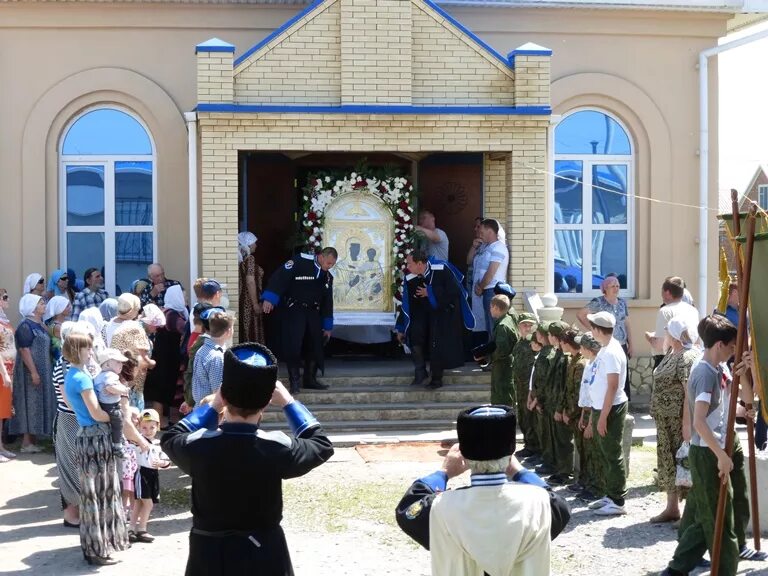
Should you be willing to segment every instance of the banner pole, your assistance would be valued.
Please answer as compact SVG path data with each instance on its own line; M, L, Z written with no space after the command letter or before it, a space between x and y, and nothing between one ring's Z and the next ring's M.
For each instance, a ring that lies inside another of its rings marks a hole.
M747 314L754 239L756 210L753 206L747 219L747 229L745 259L742 268L743 276L739 278L740 299L739 306L739 319L734 367L739 364L746 346L747 334ZM720 485L711 556L712 569L711 576L718 576L725 516L725 510L728 493L729 476L727 475L723 480ZM735 415L740 386L740 375L734 371L729 402L729 409L726 430L725 450L728 456L732 459L735 436Z

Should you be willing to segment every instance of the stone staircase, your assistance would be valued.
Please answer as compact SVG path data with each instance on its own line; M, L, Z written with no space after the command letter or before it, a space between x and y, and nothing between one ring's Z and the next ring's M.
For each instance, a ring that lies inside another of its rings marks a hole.
M411 362L396 360L347 361L333 358L326 367L326 377L319 378L331 387L326 391L303 391L297 396L315 415L329 434L353 434L398 435L402 433L453 430L458 411L473 404L488 403L490 396L490 374L482 371L474 364L445 372L444 387L436 390L410 386L413 370ZM264 416L264 429L285 429L284 417L277 409L269 408ZM281 374L284 382L288 376Z

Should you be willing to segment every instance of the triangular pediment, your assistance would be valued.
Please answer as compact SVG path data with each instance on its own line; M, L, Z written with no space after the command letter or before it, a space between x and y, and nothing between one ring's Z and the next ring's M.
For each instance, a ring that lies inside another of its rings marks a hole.
M510 60L494 50L430 0L323 0L308 7L238 58L234 64L234 103L252 105L346 106L353 105L439 106L480 106L515 107L515 71Z

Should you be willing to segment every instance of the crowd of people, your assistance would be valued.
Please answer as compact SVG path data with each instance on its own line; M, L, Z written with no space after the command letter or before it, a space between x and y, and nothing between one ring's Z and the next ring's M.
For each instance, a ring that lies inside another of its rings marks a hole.
M238 235L240 286L239 319L241 347L232 345L237 317L224 308L222 287L215 279L201 278L192 285L197 302L190 311L183 288L156 263L116 299L105 292L102 271L90 267L79 282L72 271L56 270L47 285L40 273L27 276L18 304L21 321L14 329L6 313L11 303L8 291L0 288L0 422L8 435L20 438L21 453L40 452L39 437L53 437L64 527L79 528L83 556L89 564L115 564L112 554L134 543L152 543L148 522L160 492L160 471L174 462L193 477L193 495L214 494L222 470L237 471L221 460L255 450L254 462L282 464L267 492L279 498L276 480L305 472L328 459L333 449L315 419L293 396L302 389L327 389L316 377L324 368L323 346L333 331L333 268L339 255L333 247L292 257L267 279L255 259L257 236L245 231ZM414 365L414 386L441 389L444 371L464 364L467 332L472 334L471 356L491 372L490 405L461 412L458 422L459 446L452 448L441 471L416 481L397 508L398 524L419 543L433 547L433 573L442 575L445 562L492 567L490 574L516 567L538 574L548 562L549 542L568 524L569 506L550 489L562 484L600 516L626 514L628 464L623 441L630 394L629 360L634 352L629 310L616 274L603 278L600 295L576 314L579 325L539 321L534 314L514 311L515 291L506 282L510 254L498 220L477 218L465 276L448 261L449 240L431 212L423 211L416 229L424 241L407 252L402 302L394 329L399 341L407 345ZM725 314L708 315L701 321L680 277L668 277L661 287L662 302L653 332L644 334L654 353L654 387L650 410L658 430L658 486L668 496L664 510L649 519L652 523L679 522L680 543L665 575L687 574L712 546L713 498L720 478L730 474L734 493L725 529L721 574L733 574L739 558L766 560L767 554L749 548L744 537L748 513L743 461L738 442L731 458L724 452L724 418L733 370L742 375L744 402L752 404L749 357L740 366L728 367L736 337L738 290L734 285ZM196 509L187 574L224 573L225 540L231 537L242 554L232 569L238 574L254 551L238 539L264 541L276 574L292 573L278 511L255 497L252 518L229 516L205 505ZM492 529L508 531L509 551L490 553L478 533L462 533L460 551L449 537L455 519L485 513ZM256 432L263 409L271 401L284 408L296 438L257 435L264 447L244 446L240 437ZM264 344L264 315L281 313L280 354L288 369L288 389L276 382L277 360ZM473 490L447 495L446 480L470 468L473 485L500 491L493 507ZM684 442L690 443L691 488L676 485L676 455ZM516 510L527 519L520 526L502 528ZM0 463L17 457L0 442ZM194 464L196 460L215 463L216 474ZM215 435L195 434L202 429L216 430L222 413L225 419ZM515 437L518 426L524 440L516 451ZM740 408L738 415L754 419L755 412ZM260 384L248 388L242 379L247 376ZM764 426L756 437L763 448ZM537 534L527 542L526 530Z

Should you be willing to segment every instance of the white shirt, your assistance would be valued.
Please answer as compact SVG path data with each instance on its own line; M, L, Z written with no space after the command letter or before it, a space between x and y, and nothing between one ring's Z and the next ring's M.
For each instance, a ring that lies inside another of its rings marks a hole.
M627 361L626 356L620 344L615 338L611 338L610 342L599 351L593 363L593 372L590 393L593 409L602 410L608 387L607 378L609 374L618 374L618 386L611 406L622 404L628 400L624 390L627 371Z
M668 324L671 319L679 316L685 324L693 344L696 344L699 339L697 327L699 322L699 315L697 309L683 301L668 304L660 308L657 314L655 330L655 337L659 339L658 345L654 347L655 354L663 354L663 341L666 335L665 331Z
M587 360L587 362L584 368L579 393L578 406L581 408L591 408L590 384L592 380L593 367L594 365L592 361Z
M507 282L507 272L509 261L509 253L506 244L500 240L498 240L490 244L483 246L482 251L478 251L473 262L473 274L475 282L479 282L484 276L490 266L491 262L498 262L499 265L490 281L483 289L492 289L499 282Z

